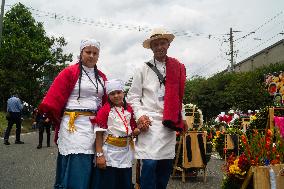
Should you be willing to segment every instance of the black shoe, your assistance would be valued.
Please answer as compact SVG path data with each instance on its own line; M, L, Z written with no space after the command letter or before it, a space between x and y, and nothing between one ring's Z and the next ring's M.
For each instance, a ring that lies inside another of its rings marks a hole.
M47 144L47 147L50 147L50 144Z
M10 145L10 142L7 140L5 140L4 143L6 145Z
M42 145L38 145L37 148L37 149L41 149L42 147Z
M24 142L22 141L15 141L15 144L24 144Z

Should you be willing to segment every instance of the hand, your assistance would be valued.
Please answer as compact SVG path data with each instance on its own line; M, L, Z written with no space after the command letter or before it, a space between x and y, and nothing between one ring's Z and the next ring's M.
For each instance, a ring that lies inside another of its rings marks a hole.
M96 157L96 164L98 168L102 169L106 169L106 161L104 156L99 156L101 157Z
M135 128L133 132L134 137L135 136L138 136L140 133L141 132L139 128Z
M149 128L150 125L151 127L151 122L148 116L145 115L141 116L138 120L137 125L138 123L138 128L143 132L147 131Z

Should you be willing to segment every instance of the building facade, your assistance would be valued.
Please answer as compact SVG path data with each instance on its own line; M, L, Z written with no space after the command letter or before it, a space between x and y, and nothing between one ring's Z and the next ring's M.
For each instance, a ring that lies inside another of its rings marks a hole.
M234 65L234 71L237 72L241 72L252 71L258 68L269 65L270 64L274 64L280 62L284 62L284 38L276 43L251 56L240 62Z

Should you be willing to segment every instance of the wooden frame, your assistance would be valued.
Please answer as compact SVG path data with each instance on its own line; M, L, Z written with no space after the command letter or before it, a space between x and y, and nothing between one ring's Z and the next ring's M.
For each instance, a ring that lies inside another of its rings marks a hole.
M185 173L186 169L193 168L195 168L203 170L203 181L206 182L206 166L203 162L201 156L201 154L197 140L197 134L203 134L203 140L205 152L206 155L206 140L207 132L205 131L189 131L185 133L183 133L180 137L180 141L178 141L178 147L174 164L173 172L172 176L175 177L176 175L176 171L181 171L182 182L185 182L185 177L186 177ZM188 161L188 159L186 151L187 148L185 139L187 135L190 135L191 139L191 150L192 156L191 161ZM178 164L179 160L181 151L181 148L183 148L182 161L182 163L180 167Z
M232 138L230 134L225 134L224 144L224 148L228 150L233 150L234 148L234 144ZM238 154L235 155L239 156L239 136L240 135L236 134L238 139L238 144L237 146L238 150ZM225 155L225 163L227 160L227 153L223 154Z
M242 185L241 189L247 189L247 187L251 179L253 179L253 183L254 189L270 189L270 185L269 166L252 166L249 171ZM278 164L274 165L271 165L275 173L276 181L276 189L282 189L284 185L284 176L282 176L279 174L282 169L283 171L284 167L284 164Z

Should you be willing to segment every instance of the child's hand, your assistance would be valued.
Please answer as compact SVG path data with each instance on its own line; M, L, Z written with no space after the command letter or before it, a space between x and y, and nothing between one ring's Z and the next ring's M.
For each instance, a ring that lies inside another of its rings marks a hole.
M149 127L150 125L151 127L151 121L149 117L145 115L144 115L140 117L137 122L138 126L139 129L143 132L148 131Z
M106 169L106 161L104 156L99 156L101 157L96 157L96 164L98 168L102 169Z
M135 136L138 136L140 133L141 132L139 128L135 128L133 132L134 137Z

